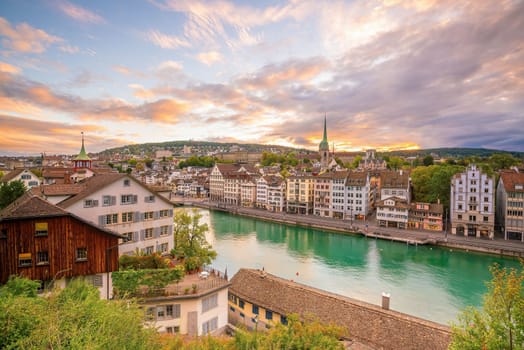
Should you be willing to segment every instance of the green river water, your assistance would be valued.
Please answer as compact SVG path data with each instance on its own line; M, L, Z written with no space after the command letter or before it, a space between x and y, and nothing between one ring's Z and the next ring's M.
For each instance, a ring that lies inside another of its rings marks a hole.
M486 289L484 282L490 279L489 266L495 262L504 267L520 268L518 260L430 246L411 246L401 243L371 239L353 235L345 235L257 220L215 211L200 210L203 215L202 222L208 222L210 229L207 237L218 255L212 266L222 271L226 269L230 278L242 267L264 269L271 274L342 295L380 305L382 292L391 293L390 309L444 324L448 324L456 319L459 312L468 305L480 306Z

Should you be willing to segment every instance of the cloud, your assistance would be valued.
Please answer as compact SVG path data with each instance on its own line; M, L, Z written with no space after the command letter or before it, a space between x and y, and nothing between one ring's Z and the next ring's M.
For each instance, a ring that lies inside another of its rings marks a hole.
M49 45L62 41L62 39L56 36L51 35L40 29L36 29L25 23L18 24L16 27L12 27L6 19L0 17L0 36L3 36L2 45L6 48L8 48L18 52L27 53L43 53Z
M201 53L197 55L197 59L201 62L207 65L211 65L215 63L215 62L219 62L222 61L222 57L220 53L216 51L209 51L211 52L207 52Z
M165 49L177 49L181 47L190 47L189 42L176 36L168 35L154 30L150 30L146 35L146 39L155 45Z
M21 72L20 68L14 66L10 64L3 62L0 61L0 72L8 73L13 74L18 74Z
M60 50L67 53L74 54L80 52L80 48L76 46L64 45L59 47Z
M81 22L99 24L105 22L104 18L97 14L80 6L76 5L64 0L60 0L57 4L58 9L66 15L75 20Z

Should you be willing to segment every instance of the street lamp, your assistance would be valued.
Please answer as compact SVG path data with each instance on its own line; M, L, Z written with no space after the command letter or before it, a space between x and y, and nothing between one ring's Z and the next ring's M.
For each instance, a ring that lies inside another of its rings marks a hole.
M110 260L110 253L113 249L118 247L119 245L120 244L116 244L116 245L106 248L106 292L106 298L109 299L109 275L111 267Z

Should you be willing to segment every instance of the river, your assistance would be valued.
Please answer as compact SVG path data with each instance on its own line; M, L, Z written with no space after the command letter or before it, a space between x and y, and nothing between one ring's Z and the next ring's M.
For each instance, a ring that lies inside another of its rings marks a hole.
M274 275L342 295L380 305L382 292L391 293L390 309L444 324L457 320L458 313L468 305L479 307L482 303L482 296L487 290L484 282L490 279L489 266L496 262L502 266L520 268L518 261L514 259L428 246L415 246L352 235L346 235L268 222L216 211L200 210L203 217L201 221L208 223L210 229L206 237L218 254L212 266L222 271L226 270L230 278L242 267L263 269Z

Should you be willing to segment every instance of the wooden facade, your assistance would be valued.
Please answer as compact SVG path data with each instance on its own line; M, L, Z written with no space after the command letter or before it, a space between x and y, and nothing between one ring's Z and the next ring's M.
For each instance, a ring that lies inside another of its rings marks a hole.
M17 275L36 280L46 281L57 279L98 274L118 269L118 235L98 227L68 213L61 215L56 215L17 218L13 217L0 220L0 283L5 283L11 275Z

